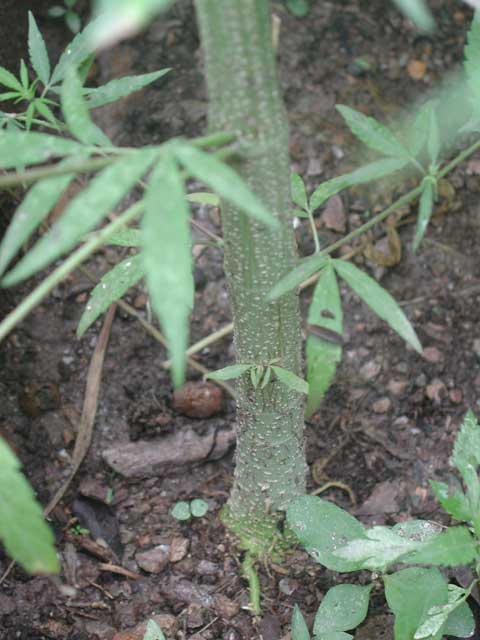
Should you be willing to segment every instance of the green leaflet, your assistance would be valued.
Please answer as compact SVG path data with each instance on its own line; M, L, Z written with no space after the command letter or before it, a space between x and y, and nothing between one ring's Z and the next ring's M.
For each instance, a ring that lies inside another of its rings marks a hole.
M412 249L414 253L417 251L423 238L431 217L433 207L436 181L429 176L422 181L422 191L420 199L418 217Z
M463 526L459 526L449 528L439 535L433 537L426 541L415 551L402 558L401 561L407 563L423 564L453 567L451 566L469 565L477 558L476 543L468 528Z
M188 322L193 301L194 287L192 273L191 238L189 224L189 212L185 196L185 186L174 158L167 152L156 165L149 182L146 198L146 212L143 219L143 254L145 263L147 282L155 312L158 316L169 345L170 357L172 361L172 374L174 386L178 387L183 383L185 374L185 353L187 346Z
M309 0L287 0L286 4L288 9L292 15L299 18L304 17L309 13L310 9L310 5Z
M134 247L140 247L142 242L141 238L142 234L140 229L127 227L122 229L115 234L109 238L107 244L112 245Z
M309 386L307 382L292 372L282 367L271 365L271 368L280 382L289 388L299 393L308 394L308 390Z
M361 586L349 584L343 584L334 587L329 590L324 597L316 614L314 625L314 634L321 637L328 632L332 632L347 631L353 629L363 622L368 612L369 599L372 586Z
M171 515L176 519L180 521L186 521L190 520L191 516L190 503L185 501L177 501L171 511Z
M206 379L219 380L223 381L226 380L235 379L240 377L247 371L252 368L253 365L249 364L235 364L210 373L205 376Z
M8 264L25 242L50 212L74 177L74 173L55 177L43 179L32 186L24 199L17 209L0 245L0 276L4 271Z
M292 619L292 626L291 630L292 640L310 640L310 635L306 623L299 607L295 604Z
M0 131L0 168L9 169L32 164L44 163L54 158L70 155L77 154L84 152L84 147L77 142L54 136L41 133L12 130L8 131Z
M455 466L459 471L462 476L465 480L466 470L471 466L476 467L480 465L480 426L475 416L471 410L468 410L460 430L456 437L453 451L452 460Z
M266 301L270 302L283 295L289 291L297 287L305 280L320 270L327 260L327 257L319 254L301 260L297 266L282 277L280 281L271 289L266 297Z
M108 104L137 91L168 73L171 69L167 68L155 72L134 76L127 76L119 79L115 79L100 87L91 89L82 89L87 98L87 104L89 109L96 108Z
M457 490L451 495L447 484L430 480L430 485L437 501L441 504L442 508L454 518L454 520L467 522L471 521L474 517L468 500L464 493Z
M94 124L90 117L88 108L82 94L82 85L78 75L74 67L69 67L66 72L61 91L61 99L62 109L68 129L72 135L85 144L90 145L111 146L111 143L107 136Z
M169 8L174 0L137 0L133 2L129 0L95 0L95 13L97 17L95 29L92 33L92 42L95 47L105 47L134 34L151 20L156 14Z
M157 623L154 620L150 619L147 624L146 630L144 635L143 640L166 640L164 635Z
M187 199L189 202L217 207L220 205L220 201L217 195L213 193L207 192L195 192L187 194Z
M424 621L429 611L432 606L446 604L448 598L447 583L438 569L408 568L389 575L384 575L385 593L388 605L395 615L395 640L412 640L417 629ZM440 640L436 636L434 640Z
M279 223L265 207L236 172L227 165L219 160L213 155L200 150L185 142L178 141L171 145L174 155L190 174L210 187L213 191L239 208L246 214L257 219L270 227L278 228Z
M110 307L113 302L121 298L130 288L134 286L144 277L145 273L142 256L139 254L130 256L118 264L102 277L100 281L91 292L88 302L79 322L77 329L77 337L81 338L87 329L94 323L96 319Z
M340 296L335 271L331 263L327 263L321 272L314 291L308 314L308 323L312 329L308 334L306 345L307 367L307 378L309 385L309 391L305 415L309 418L319 407L322 399L335 375L337 364L341 360L342 350L341 344L336 344L328 340L329 332L333 332L332 336L338 335L340 340L343 332L343 316ZM316 326L326 330L324 339L321 332L317 335L313 332Z
M372 571L378 570L383 571L390 565L401 560L403 556L421 546L422 542L410 539L400 535L388 527L376 526L367 530L361 538L352 540L333 554L341 558L356 563L360 563L362 568Z
M310 201L310 205L311 211L315 211L319 207L332 196L349 187L374 181L385 177L405 167L409 161L407 157L395 158L386 157L373 162L357 169L350 173L332 179L319 185L312 195Z
M392 296L373 279L361 271L351 263L336 259L332 261L337 272L340 276L367 305L409 344L419 353L423 350L416 334L407 318Z
M44 86L47 86L50 78L50 64L48 54L44 40L39 30L33 15L29 10L28 15L29 26L28 39L28 45L30 61L33 68Z
M467 44L464 50L465 58L464 67L467 78L468 85L472 94L472 104L474 111L474 116L477 121L480 114L480 17L477 9L469 31L467 35Z
M18 92L23 93L23 86L15 76L9 71L3 67L0 66L0 84L6 87L14 90Z
M208 511L209 507L207 502L201 499L193 499L190 504L191 513L193 517L200 518L204 516Z
M54 70L50 80L50 86L56 85L64 79L67 71L70 67L77 69L86 60L91 56L95 48L92 37L93 34L98 25L97 20L92 20L85 28L85 29L76 35L66 48L60 57L59 61Z
M454 609L452 613L449 614L445 625L442 630L442 634L463 638L473 637L475 629L475 620L472 612L467 602L463 602L458 608ZM454 585L449 585L450 587Z
M341 558L336 555L336 551L353 540L365 537L365 530L362 524L352 516L332 503L314 496L302 496L291 503L287 510L287 522L301 543L317 562L334 571L347 572L357 571L362 567L361 563Z
M315 640L353 640L353 635L340 631L332 631L324 634L323 633L315 636Z
M427 146L431 167L434 169L437 165L441 149L441 141L438 118L433 103L429 112L429 124Z
M393 0L399 9L419 28L425 31L432 31L436 27L432 16L424 0Z
M308 211L308 201L304 182L300 175L293 173L291 176L291 198L293 202L303 210Z
M2 282L6 286L10 286L32 275L69 250L88 232L94 228L122 199L135 185L138 180L146 173L156 156L156 152L149 150L141 150L120 158L96 175L85 189L73 199L62 216L52 228L50 232L41 238L22 260L7 275Z
M462 601L466 594L465 589L449 583L448 588L448 602L443 605L436 605L429 610L426 619L417 629L414 636L414 640L427 640L440 633L445 634L445 626L449 617L457 610L466 603ZM457 613L458 622L462 622L462 628L467 622L468 614L471 613L467 605L460 613L460 618ZM475 626L468 625L468 629L473 633ZM457 620L453 619L453 625L456 626Z
M353 134L368 147L387 156L399 158L408 159L409 155L407 149L401 144L390 130L373 118L366 116L362 113L344 105L336 105L337 110L339 111Z
M20 563L27 572L34 574L59 573L60 567L54 545L54 537L44 519L40 505L36 502L33 492L25 477L20 471L20 464L4 440L0 438L0 536L7 552L13 559Z
M429 101L420 107L413 118L409 123L408 130L406 134L408 147L411 153L412 157L417 158L417 157L423 149L427 141L428 137L430 117L430 112L432 108L432 103Z

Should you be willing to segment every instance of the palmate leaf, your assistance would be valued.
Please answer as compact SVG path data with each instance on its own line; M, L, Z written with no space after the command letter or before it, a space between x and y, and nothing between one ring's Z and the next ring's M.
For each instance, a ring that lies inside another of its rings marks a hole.
M47 234L41 238L22 260L7 274L2 282L3 286L10 286L32 275L72 248L110 212L136 184L148 170L155 159L157 152L145 149L120 158L94 177L86 188L72 200L61 217Z
M342 509L332 503L314 496L303 496L292 501L287 510L287 520L290 527L306 550L317 562L334 571L345 572L358 571L363 563L337 557L336 552L351 541L365 536L365 529L361 523Z
M246 214L273 228L279 228L279 223L251 190L237 173L226 164L217 159L213 155L200 150L185 142L177 141L170 146L177 160L190 174L210 187L219 196L227 200L240 209Z
M85 144L107 146L111 146L111 143L107 136L94 124L90 117L88 108L82 94L82 86L75 68L70 66L66 72L65 78L62 85L61 98L62 109L67 127L71 134Z
M26 571L33 574L58 573L60 568L54 545L54 537L44 519L40 505L36 502L33 492L25 477L20 471L20 464L4 440L0 437L0 537L8 554L15 560L21 564Z
M408 151L397 139L393 133L389 129L373 118L366 116L362 113L344 105L336 105L337 110L339 111L353 134L368 147L387 156L406 159L410 157Z
M119 79L115 79L102 86L92 89L82 89L87 98L87 104L89 109L96 108L108 104L131 94L152 83L166 74L172 69L167 68L155 72L134 76L127 76Z
M4 271L8 264L39 225L48 215L74 177L73 173L44 179L32 186L23 201L17 209L0 245L0 276Z
M423 238L431 217L433 209L435 190L435 180L427 176L422 183L422 191L420 199L418 217L412 249L414 253L417 251Z
M77 330L77 337L81 337L85 332L95 321L98 317L108 309L113 302L121 298L129 289L137 284L145 276L145 272L142 255L138 254L127 258L118 264L102 277L99 283L92 291L85 309L80 319Z
M35 132L13 131L0 131L0 168L5 169L9 169L33 164L44 163L52 159L65 156L84 153L84 148L80 143L70 140L50 135Z
M292 619L292 626L291 630L292 640L310 640L310 635L306 623L299 607L295 604Z
M47 49L43 38L39 30L33 15L29 10L28 15L29 24L28 41L28 45L30 60L32 66L43 85L48 86L50 75L50 64Z
M142 221L143 239L143 252L147 283L151 296L153 307L159 319L169 345L170 356L172 363L172 375L174 386L178 387L183 383L185 375L185 353L187 346L188 322L193 302L194 289L192 271L191 238L189 223L189 211L185 196L185 185L174 157L169 153L165 153L157 164L150 178L146 196L146 211Z
M372 585L365 586L361 586L349 584L344 584L333 587L329 590L324 597L316 614L313 628L314 634L321 637L328 632L332 632L347 631L353 629L363 622L368 612L369 599Z
M448 600L447 583L438 569L434 568L429 569L421 568L408 568L389 575L384 575L385 593L388 605L395 615L395 640L412 640L416 631L426 618L431 607L446 604ZM438 636L431 640L439 640Z
M374 280L356 267L352 263L336 259L332 261L335 269L339 275L368 306L409 344L419 353L423 350L417 336L406 316L391 295Z
M309 385L309 391L305 415L309 418L319 407L322 399L335 375L337 364L341 360L342 348L340 344L336 344L322 337L322 333L316 335L310 331L307 338L306 346L307 368L307 378ZM309 327L325 329L340 338L343 332L343 318L341 302L335 271L330 262L321 271L309 308L308 319Z

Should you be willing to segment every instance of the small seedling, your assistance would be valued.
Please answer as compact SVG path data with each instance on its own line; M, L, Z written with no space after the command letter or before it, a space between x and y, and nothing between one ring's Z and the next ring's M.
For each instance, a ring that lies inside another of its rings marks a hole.
M293 502L287 512L288 523L302 544L317 562L331 570L345 573L367 569L383 580L387 603L395 617L394 640L439 640L446 635L467 638L474 634L476 624L466 599L479 582L480 570L480 482L478 476L480 461L480 427L473 413L469 411L456 438L452 458L452 462L464 482L464 490L450 487L442 482L430 481L430 485L437 499L446 512L461 524L445 528L429 521L415 520L398 524L392 527L376 526L367 529L355 518L332 503L313 496L304 496ZM348 640L354 637L348 633L362 623L367 614L372 584L364 586L344 584L333 587L324 597L316 614L313 630L315 640ZM450 584L437 567L460 567L469 567L476 576L466 588ZM310 640L310 635L300 610L296 607L292 620L292 640ZM393 565L427 565L427 567L411 566L392 572Z
M79 32L81 28L81 19L78 13L74 10L77 0L64 0L64 6L56 5L52 6L48 11L48 15L53 18L63 18L70 31L75 34Z
M180 521L186 521L190 520L192 516L196 518L202 518L207 512L209 507L207 502L201 499L195 499L189 502L185 501L178 501L172 509L171 514L174 518Z

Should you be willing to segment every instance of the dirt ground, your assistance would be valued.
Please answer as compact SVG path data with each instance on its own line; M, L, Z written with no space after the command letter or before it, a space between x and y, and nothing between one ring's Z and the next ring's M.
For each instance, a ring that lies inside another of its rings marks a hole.
M0 585L0 640L136 640L142 637L142 624L151 617L159 622L168 639L217 640L287 640L293 605L298 604L310 622L324 593L342 577L321 568L298 549L281 566L259 567L264 615L255 621L247 611L248 595L239 570L241 556L219 522L218 513L227 498L232 479L234 404L227 392L208 394L198 386L201 376L190 368L189 380L195 383L187 398L173 398L163 348L125 309L116 310L105 359L92 447L51 520L63 566L61 582L76 590L68 595L49 579L28 577L17 566ZM354 259L377 277L402 305L426 349L420 358L348 291L342 291L346 329L344 357L335 380L317 414L307 423L308 490L313 491L329 480L344 484L321 495L354 512L365 522L392 524L409 518L442 519L428 486L428 478L449 480L452 474L448 461L455 434L468 407L480 414L480 264L478 259L480 160L477 154L452 173L423 246L416 256L411 253L414 217L407 215L399 230L403 249L401 261L391 267L379 266L358 253ZM294 19L279 1L272 4L281 21L279 52L280 73L291 129L292 168L304 176L310 188L354 166L355 144L333 106L343 103L387 121L461 64L465 34L472 15L466 4L450 0L431 2L439 28L433 37L421 35L385 0L342 2L315 2L307 19ZM92 285L84 273L76 272L12 333L0 348L0 433L14 446L43 505L68 478L91 357L98 342L103 318L79 341L74 333ZM92 82L102 83L112 77L172 66L172 71L152 87L99 114L99 121L116 143L123 145L158 143L174 135L196 136L205 130L206 99L198 37L191 4L183 1L137 38L104 55L97 64ZM230 317L220 251L212 247L196 251L196 302L191 331L192 344L228 324ZM365 190L336 197L316 217L322 243L333 241L362 222L365 211L378 212L407 188L391 184L382 189ZM392 623L379 588L375 593L368 622L355 633L358 640L392 639ZM230 334L199 352L197 361L212 371L233 361ZM177 500L204 499L210 508L205 516L184 525L169 514ZM46 2L38 3L40 29L48 31L49 44L57 52L69 36L61 24L46 18ZM126 252L107 247L87 265L97 279ZM194 218L209 231L221 236L217 211L199 207ZM125 297L142 318L149 318L148 298L140 286ZM306 255L314 248L306 221L297 228L300 255ZM4 314L29 290L30 285L2 294L1 309ZM19 22L25 20L22 3L5 5L5 14ZM81 535L73 517L107 547ZM8 219L14 203L2 198L2 220ZM383 226L369 239L382 245ZM0 575L10 562L0 551ZM313 289L301 293L304 311Z

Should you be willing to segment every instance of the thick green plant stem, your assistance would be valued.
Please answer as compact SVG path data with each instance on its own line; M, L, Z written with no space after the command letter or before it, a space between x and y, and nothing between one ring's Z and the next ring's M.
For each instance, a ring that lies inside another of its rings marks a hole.
M270 12L268 0L195 0L205 58L209 105L209 122L211 130L247 131L243 139L255 150L237 167L248 185L281 222L279 229L273 230L248 218L240 211L225 203L222 209L226 274L229 286L234 322L234 342L237 363L253 362L265 365L276 358L281 366L301 376L300 324L297 294L293 292L272 303L264 303L267 292L297 262L293 228L287 214L291 208L289 186L288 130L277 79L275 56L272 48ZM303 397L272 378L264 388L254 388L248 375L243 375L238 384L237 409L237 446L234 484L228 505L227 524L244 539L266 538L273 530L275 518L291 499L305 492L305 477Z

